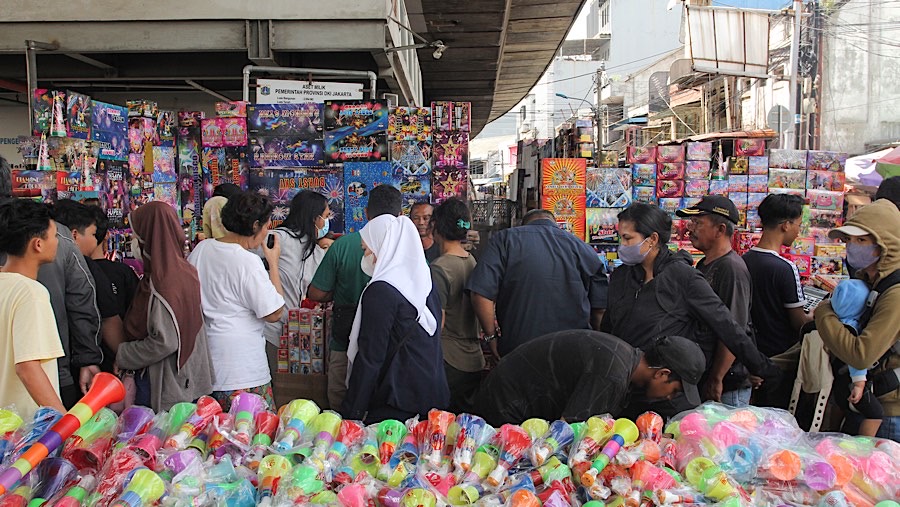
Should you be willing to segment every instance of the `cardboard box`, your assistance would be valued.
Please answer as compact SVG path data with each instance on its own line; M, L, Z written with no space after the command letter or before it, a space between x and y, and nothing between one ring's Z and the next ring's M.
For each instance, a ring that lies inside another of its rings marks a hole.
M289 370L289 350L282 348L277 351L277 373L287 373Z
M277 373L273 375L273 385L274 393L277 405L281 406L295 399L307 399L313 401L323 410L330 408L327 399L327 377L323 374L299 375L294 375L286 373Z

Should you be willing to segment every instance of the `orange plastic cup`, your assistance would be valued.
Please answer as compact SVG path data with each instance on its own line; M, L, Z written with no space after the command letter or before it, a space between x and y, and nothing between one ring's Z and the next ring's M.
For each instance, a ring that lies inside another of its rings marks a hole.
M788 450L783 450L777 452L770 456L767 467L770 474L778 480L787 481L795 479L800 473L802 466L801 459L795 452Z

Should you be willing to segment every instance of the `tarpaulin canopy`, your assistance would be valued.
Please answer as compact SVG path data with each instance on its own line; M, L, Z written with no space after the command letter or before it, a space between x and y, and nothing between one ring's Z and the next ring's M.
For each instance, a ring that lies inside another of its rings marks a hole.
M876 171L876 162L886 155L892 152L892 149L886 149L880 151L848 158L845 165L845 170L848 180L854 182L858 182L864 185L877 187L883 179L881 175Z
M879 159L876 164L876 171L885 179L895 176L900 176L900 147L897 147Z

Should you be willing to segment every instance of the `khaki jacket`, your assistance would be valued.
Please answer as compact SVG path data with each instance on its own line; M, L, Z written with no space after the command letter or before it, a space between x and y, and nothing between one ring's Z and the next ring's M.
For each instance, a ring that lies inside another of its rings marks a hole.
M858 369L871 368L900 338L900 283L887 290L879 296L869 321L858 337L850 333L839 320L828 300L817 306L815 313L816 325L826 348L841 360ZM874 279L863 278L871 287L900 267L900 212L894 204L882 198L873 204L863 207L844 224L860 227L874 236L882 251L878 264L878 273ZM900 416L900 388L879 398L884 408L885 416ZM892 354L885 364L877 364L869 376L879 371L900 367L900 354Z

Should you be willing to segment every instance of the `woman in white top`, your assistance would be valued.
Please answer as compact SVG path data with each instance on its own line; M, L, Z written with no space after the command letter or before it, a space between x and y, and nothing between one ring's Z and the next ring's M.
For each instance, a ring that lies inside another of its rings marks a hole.
M270 372L267 361L263 331L266 323L279 321L284 311L285 305L279 272L280 243L278 236L273 236L274 243L270 249L266 241L273 205L268 198L257 193L244 192L231 197L222 211L222 221L227 233L222 238L204 240L197 245L187 260L198 270L201 287L201 304L213 368L213 395L227 412L237 391L251 392L262 396L274 407ZM261 260L253 251L261 246L270 267L268 274Z
M282 224L271 233L279 238L280 252L278 267L286 309L300 308L300 304L306 297L308 287L325 253L317 242L325 237L330 228L329 221L332 215L326 197L313 191L301 191L292 199L288 216ZM280 321L268 323L265 328L266 348L270 369L274 367L280 338L283 334L283 328L288 316L285 311ZM257 254L264 257L265 252L258 249Z

